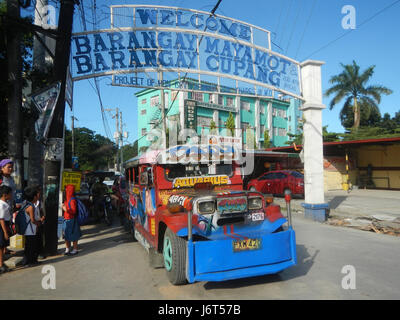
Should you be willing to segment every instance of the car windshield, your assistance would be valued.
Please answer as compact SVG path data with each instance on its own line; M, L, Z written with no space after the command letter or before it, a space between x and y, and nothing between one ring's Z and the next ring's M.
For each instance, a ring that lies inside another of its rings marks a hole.
M215 175L223 175L232 176L232 164L216 164L212 165L208 164L197 164L193 165L193 164L188 165L176 164L172 165L167 165L165 166L167 178L170 180L180 177L204 176Z
M294 176L296 178L304 178L303 174L302 174L298 172L294 171L290 173L293 175L291 176Z

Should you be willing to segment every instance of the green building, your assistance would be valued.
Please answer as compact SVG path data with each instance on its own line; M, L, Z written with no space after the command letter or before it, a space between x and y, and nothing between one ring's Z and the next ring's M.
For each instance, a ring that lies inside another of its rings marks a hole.
M226 87L217 92L216 85L208 83L202 83L202 90L214 92L210 93L195 91L198 87L198 83L191 79L186 79L182 86L185 90L173 87L178 81L172 82L170 87L164 90L166 119L167 128L173 128L180 134L183 128L192 128L199 135L206 135L210 133L216 135L229 135L226 124L231 113L234 120L234 136L242 138L243 148L253 149L255 146L258 150L264 148L264 132L267 131L271 147L285 146L288 139L288 133L296 134L301 120L300 101L296 99L268 98L262 98L246 95L232 95L232 89ZM138 105L138 147L140 152L144 151L153 141L154 135L150 134L153 128L163 129L161 89L144 89L136 94ZM211 131L211 127L217 127Z

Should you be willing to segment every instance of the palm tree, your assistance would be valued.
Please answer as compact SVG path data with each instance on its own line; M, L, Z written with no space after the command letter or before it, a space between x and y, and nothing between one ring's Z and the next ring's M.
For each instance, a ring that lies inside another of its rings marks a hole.
M330 104L330 110L343 99L346 99L343 108L348 108L353 105L354 119L353 129L357 130L360 125L360 109L359 104L367 105L376 110L379 110L378 105L380 103L382 94L390 95L393 91L381 85L372 85L366 86L374 71L375 65L368 68L360 74L360 68L353 59L353 63L349 65L345 65L341 64L344 70L338 75L332 76L329 82L334 85L325 92L325 97L334 94L334 96Z

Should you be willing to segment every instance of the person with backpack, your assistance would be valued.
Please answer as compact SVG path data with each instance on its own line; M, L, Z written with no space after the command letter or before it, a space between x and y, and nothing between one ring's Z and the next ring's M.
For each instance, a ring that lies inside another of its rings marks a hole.
M31 265L29 266L40 264L37 260L39 254L38 250L37 229L42 223L44 221L44 217L41 218L39 210L35 209L34 203L38 201L40 194L38 191L37 187L27 187L24 191L24 197L25 201L17 215L26 214L19 217L25 217L25 221L26 223L24 235L25 235L25 245L24 258L23 265ZM22 229L17 232L22 233L23 231ZM17 217L16 222L17 224Z
M11 209L7 201L12 198L12 189L7 186L0 186L0 274L9 271L7 267L4 263L4 256L6 252L6 249L9 244L9 238L12 234L10 226L11 216Z
M65 255L76 255L78 252L78 241L81 236L81 232L78 220L78 203L75 197L75 189L73 185L66 185L65 191L66 199L62 207L64 212L64 221L63 226L65 242L66 246ZM71 252L71 242L73 243L73 248Z

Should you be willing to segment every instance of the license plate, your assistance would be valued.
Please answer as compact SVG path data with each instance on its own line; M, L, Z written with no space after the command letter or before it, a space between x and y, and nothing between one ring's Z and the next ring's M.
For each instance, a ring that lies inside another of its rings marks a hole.
M252 221L263 221L264 219L264 213L262 212L258 213L253 213L251 216Z
M261 248L261 239L257 238L255 239L235 240L233 242L233 248L234 252L239 252L249 250L257 250Z

